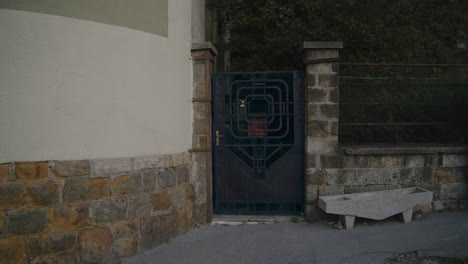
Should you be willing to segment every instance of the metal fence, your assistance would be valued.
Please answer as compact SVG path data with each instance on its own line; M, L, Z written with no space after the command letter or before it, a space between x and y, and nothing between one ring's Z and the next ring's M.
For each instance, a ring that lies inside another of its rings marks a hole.
M339 137L340 143L444 143L463 144L468 143L468 65L438 64L395 64L359 63L341 63L340 90L340 124Z

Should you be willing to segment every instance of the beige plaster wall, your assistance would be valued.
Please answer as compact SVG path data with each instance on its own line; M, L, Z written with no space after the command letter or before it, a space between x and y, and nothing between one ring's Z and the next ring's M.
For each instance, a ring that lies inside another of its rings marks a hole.
M183 152L191 147L191 66L190 55L191 33L191 2L182 0L170 0L168 6L168 38L128 28L89 21L46 14L4 9L0 10L0 162L107 158Z
M126 27L165 36L167 37L168 31L168 0L68 0L0 0L0 9L9 9L26 11L56 15L87 20Z
M206 5L205 0L191 0L192 6L192 42L195 43L200 43L205 42L205 8Z

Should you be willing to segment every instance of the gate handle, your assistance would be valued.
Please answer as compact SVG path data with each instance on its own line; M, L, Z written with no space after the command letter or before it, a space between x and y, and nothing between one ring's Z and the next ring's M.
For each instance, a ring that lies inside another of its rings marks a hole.
M219 139L222 137L224 137L224 135L220 135L218 130L217 129L215 134L216 138L216 146L219 146L219 141L220 143Z

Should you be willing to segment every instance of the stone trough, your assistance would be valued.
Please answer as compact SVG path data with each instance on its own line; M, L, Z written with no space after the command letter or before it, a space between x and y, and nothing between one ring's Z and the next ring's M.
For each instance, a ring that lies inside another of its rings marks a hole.
M327 213L340 215L343 226L347 229L353 228L356 216L375 220L381 220L397 214L401 213L402 219L404 223L410 222L412 218L413 208L417 205L422 205L432 202L433 197L433 193L427 190L420 188L405 188L403 189L398 189L381 191L358 193L342 195L324 196L319 196L319 206Z

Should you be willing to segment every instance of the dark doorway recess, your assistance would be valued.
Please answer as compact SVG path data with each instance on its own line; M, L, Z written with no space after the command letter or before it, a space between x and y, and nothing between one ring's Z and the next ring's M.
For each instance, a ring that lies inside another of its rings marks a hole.
M214 212L220 214L302 214L304 203L304 91L301 72L251 72L247 73L216 73L212 74L213 94L213 135L214 175L213 179L214 205Z

